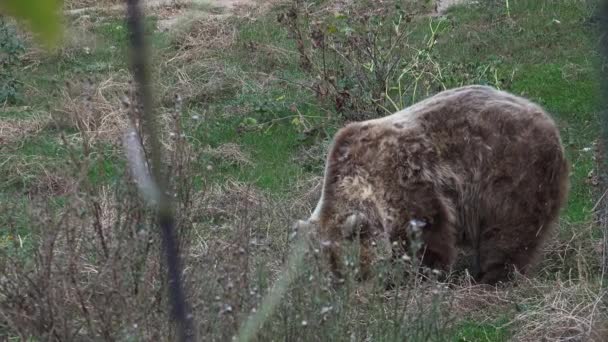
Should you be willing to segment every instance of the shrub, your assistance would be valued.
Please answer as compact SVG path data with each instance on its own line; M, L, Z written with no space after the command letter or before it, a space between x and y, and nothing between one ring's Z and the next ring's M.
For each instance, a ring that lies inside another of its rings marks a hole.
M298 67L308 75L313 85L304 87L308 90L313 89L318 99L341 114L348 120L362 120L393 113L410 105L425 97L446 89L473 83L488 84L501 88L509 83L499 70L500 59L492 59L482 63L464 63L445 61L437 50L438 40L450 30L450 21L442 17L429 17L429 2L418 6L415 2L392 0L389 6L386 2L363 1L339 7L331 2L323 8L312 1L294 0L278 15L278 20L287 30L294 43L300 60ZM422 21L428 21L428 30L420 32Z
M13 26L5 19L0 15L0 103L6 103L13 104L19 100L19 86L15 76L15 70L19 64L19 57L24 51L24 45Z
M440 75L438 63L434 61L433 51L437 36L444 26L441 21L431 21L430 28L431 32L426 45L421 49L417 49L408 43L409 35L408 24L418 12L423 11L425 7L416 8L395 0L392 7L368 1L360 2L349 7L340 8L332 15L328 15L328 8L312 12L307 1L294 0L289 8L280 14L278 19L287 29L295 44L300 57L300 68L309 74L314 81L313 88L319 99L332 101L334 108L348 119L353 120L368 118L388 113L403 106L403 98L408 95L414 98L419 90L419 86L436 87L442 82L435 82Z

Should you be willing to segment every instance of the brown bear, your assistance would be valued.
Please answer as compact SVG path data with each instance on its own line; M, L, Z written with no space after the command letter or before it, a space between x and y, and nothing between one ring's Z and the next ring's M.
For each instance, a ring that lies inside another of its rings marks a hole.
M555 122L540 106L525 99L487 86L472 85L444 91L391 115L382 118L348 124L336 133L327 157L322 195L310 219L299 223L317 227L333 271L338 275L342 273L341 249L343 240L359 236L362 274L368 275L372 257L371 246L375 238L382 238L398 246L409 246L412 232L418 232L421 245L417 256L423 265L447 272L453 264L458 251L465 249L473 251L474 263L472 273L478 282L490 284L508 280L515 270L524 274L537 258L539 249L554 226L567 196L569 167Z

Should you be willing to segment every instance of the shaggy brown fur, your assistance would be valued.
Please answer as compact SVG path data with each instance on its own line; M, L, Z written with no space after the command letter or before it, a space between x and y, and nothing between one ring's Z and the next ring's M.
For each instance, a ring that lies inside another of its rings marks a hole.
M473 272L479 282L492 284L508 279L514 268L524 274L536 258L540 246L556 221L567 196L569 168L555 123L541 107L525 99L485 86L467 86L442 92L388 117L347 125L337 133L327 158L324 186L319 204L308 222L317 224L330 258L333 271L340 275L341 241L359 233L361 245L361 271L368 274L372 255L370 247L373 238L379 236L407 247L410 242L408 236L413 224L419 228L423 245L418 256L424 265L446 271L452 266L459 247L473 250L476 260Z

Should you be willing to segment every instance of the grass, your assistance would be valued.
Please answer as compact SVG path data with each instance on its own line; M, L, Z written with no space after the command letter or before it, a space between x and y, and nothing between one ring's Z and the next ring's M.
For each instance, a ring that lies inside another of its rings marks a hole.
M266 134L260 137L253 134L246 135L243 139L243 143L256 151L254 155L254 159L263 165L255 170L253 175L248 175L258 178L260 186L273 190L281 189L283 190L288 188L290 179L296 179L299 174L297 166L290 162L290 157L297 146L296 135L293 129L291 130L281 127L276 127L268 130Z
M401 291L374 290L365 294L352 284L339 294L329 290L314 252L304 256L304 266L262 330L260 339L402 340L407 334L412 340L477 341L540 340L557 332L566 337L578 328L582 337L596 319L608 319L592 307L606 308L591 298L606 294L599 288L602 238L593 213L599 191L590 182L589 175L597 170L594 147L599 138L599 82L595 68L599 60L593 41L590 2L511 0L508 15L503 2L453 7L443 18L414 18L406 29L412 31L402 52L405 57L424 44L430 21L443 27L431 56L443 66L445 86L485 82L537 101L556 117L572 168L572 190L555 245L534 282L525 282L517 289L477 292L466 286L446 289L415 283ZM154 52L159 108L163 118L163 143L173 146L169 133L174 93L183 97L182 129L192 149L191 186L179 212L185 227L193 227L187 238L187 275L199 328L217 339L229 339L272 285L289 253L291 232L284 228L308 214L317 198L312 185L321 174L328 138L343 124L338 114L305 86L313 82L299 67L295 43L276 21L277 8L255 13L256 19L234 18L194 22L169 32L156 32L157 12L145 21ZM92 317L114 307L98 298L104 293L107 303L128 302L133 306L156 312L148 321L122 312L111 312L118 322L90 323L98 335L108 327L119 327L123 339L168 336L163 308L158 261L148 251L159 247L158 241L133 238L130 233L144 234L149 223L137 200L129 201L131 184L123 178L127 170L119 138L125 114L119 100L128 86L125 80L127 35L123 19L92 11L90 22L72 21L87 39L73 39L58 53L21 65L17 77L24 86L27 101L0 110L0 121L24 131L0 146L0 222L12 231L0 233L0 249L5 256L16 236L46 235L35 227L52 227L60 232L71 227L93 227L98 220L115 256L123 256L124 264L115 267L99 250L98 236L85 228L69 230L57 242L84 234L79 248L60 250L56 270L69 269L69 260L86 260L81 273L93 281L85 304L63 303L56 296L44 302L79 312L85 306ZM106 86L93 95L98 111L86 115L84 97L66 97L63 83L87 77ZM73 121L76 117L99 119L108 132L90 131L92 150L85 154L82 134ZM0 314L0 334L43 336L36 324L8 327ZM86 195L75 184L80 171L68 162L71 154L87 165L84 180L98 193ZM70 110L80 116L65 116L67 125L57 128L47 122L58 109ZM103 272L114 267L133 278L121 283ZM54 202L50 217L38 217L40 202ZM83 323L66 314L65 328ZM145 327L131 332L120 320ZM83 293L66 286L63 290L74 298ZM429 86L421 96L429 96L439 87ZM71 224L54 224L65 214ZM323 132L316 135L306 132L309 126ZM68 136L69 147L62 142L61 134ZM121 291L138 294L120 298ZM561 291L548 291L554 283ZM305 118L305 127L298 123L298 118ZM558 304L560 312L549 309Z
M480 323L472 321L465 321L460 324L453 338L453 342L482 341L493 342L508 341L509 331L499 325L500 321L495 324L487 323Z
M247 132L234 137L229 134L221 134L217 136L218 140L211 139L218 142L237 142L247 148L252 154L252 159L255 160L254 165L250 167L237 167L220 164L220 168L217 169L218 176L229 177L234 177L245 182L254 184L263 189L278 193L287 190L293 181L299 178L300 174L299 168L290 160L298 144L296 132L288 127L277 126L264 129L264 133L254 132ZM234 131L236 125L229 126L231 131Z

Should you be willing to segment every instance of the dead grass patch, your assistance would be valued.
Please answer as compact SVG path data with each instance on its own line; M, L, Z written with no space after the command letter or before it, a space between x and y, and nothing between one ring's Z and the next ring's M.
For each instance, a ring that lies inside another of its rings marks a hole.
M85 146L94 146L100 142L107 143L117 146L121 144L123 136L129 126L130 122L137 128L139 127L138 104L132 102L134 98L133 88L129 77L124 74L113 74L100 81L89 79L72 81L60 90L61 96L58 107L51 112L52 121L56 128L74 130L78 131L70 136L73 141L78 143L78 139L85 139ZM174 124L176 112L181 120L181 99L173 93L170 101L171 108L159 107L158 111L160 112L159 131L165 147L171 149L176 136ZM180 132L176 134L184 134Z
M479 318L491 319L500 314L506 314L510 309L514 309L514 304L512 292L509 288L503 289L481 285L476 285L465 278L455 285L452 291L454 310L464 315Z
M62 196L72 193L77 189L77 180L73 177L71 177L64 172L66 171L43 169L41 174L38 174L28 186L26 191L26 195L31 198L33 197L46 198L52 198Z
M38 133L48 126L50 119L47 115L38 115L34 117L22 118L5 118L0 120L0 146L14 143L24 138Z
M121 0L66 0L63 1L64 9L75 9L96 6L100 7L116 5L122 4L124 2Z
M518 341L586 341L590 339L597 339L595 328L598 322L605 322L608 318L608 308L606 300L607 290L583 281L575 283L570 282L556 281L548 283L540 283L536 281L530 280L517 300L521 311L516 316L513 322L517 328L514 339Z
M127 128L126 112L121 109L120 93L124 94L128 88L128 83L123 80L119 81L114 75L95 85L90 79L83 82L71 83L61 91L60 107L52 112L52 117L56 125L60 128L76 129L80 132L89 136L92 143L98 140L108 140L117 144L120 134Z
M603 321L605 322L597 322L597 323L591 335L592 337L591 342L599 342L608 341L608 321Z
M455 286L450 292L448 299L452 304L452 311L458 314L480 322L492 322L505 317L513 317L502 327L508 329L514 333L512 340L520 341L601 341L600 336L605 332L601 326L608 320L608 303L606 299L608 292L598 284L584 281L573 282L567 281L546 281L518 276L517 282L499 288L463 283Z
M98 8L104 8L116 6L120 5L124 5L124 0L63 0L64 9L69 10L97 7ZM192 3L192 0L144 0L140 2L147 7L172 7L183 6L187 4Z
M251 75L254 78L260 78L263 80L269 80L273 78L277 70L285 69L291 61L293 61L298 57L295 53L273 45L271 44L265 44L249 41L244 45L238 47L242 50L238 51L248 59L249 63L256 66L255 74Z
M30 192L30 186L33 193L47 193L54 194L56 190L60 192L56 194L64 193L59 189L66 188L70 188L69 186L63 187L59 185L64 184L68 185L64 180L64 174L61 173L54 164L58 161L54 158L45 156L23 156L10 152L2 155L3 159L0 163L0 170L2 173L2 182L0 185L4 188L15 186L15 185L20 187L25 186L26 192Z
M205 218L217 218L222 217L228 220L233 220L238 217L240 209L245 209L250 212L257 212L267 204L268 200L262 192L249 185L229 179L226 183L221 185L213 184L208 185L206 191L195 194L194 196L195 209L193 210L194 216L193 221L199 221Z
M171 44L176 50L175 55L167 63L178 62L182 64L188 63L212 56L231 47L234 43L236 36L236 28L224 19L204 16L202 17L192 17L184 18L183 21L176 25L171 33Z
M223 161L240 167L251 166L254 164L249 155L242 150L238 144L234 143L226 143L214 148L208 148L205 152L215 158L217 158Z
M218 59L221 54L231 49L235 41L236 27L226 19L196 14L192 16L184 17L177 24L173 25L170 34L170 43L173 48L162 64L163 74L168 76L163 79L159 79L162 102L167 103L172 95L177 93L184 99L184 103L210 103L216 100L233 96L240 89L241 81L227 70L226 63Z
M312 167L316 166L318 168L323 169L328 150L331 142L332 141L328 139L322 141L309 146L303 146L294 157L294 161L304 166L308 166Z
M241 80L231 75L230 71L226 70L226 66L217 61L207 59L203 60L194 61L190 64L181 64L169 65L165 67L164 73L169 76L165 79L159 79L159 95L163 105L168 106L171 102L174 95L179 94L182 98L185 105L192 104L207 104L219 100L233 97L241 86Z
M566 222L561 222L561 226L546 243L543 249L543 256L537 268L539 274L545 274L553 277L565 279L590 279L601 273L602 265L602 241L594 236L598 235L599 224L593 222L585 223L570 224Z

